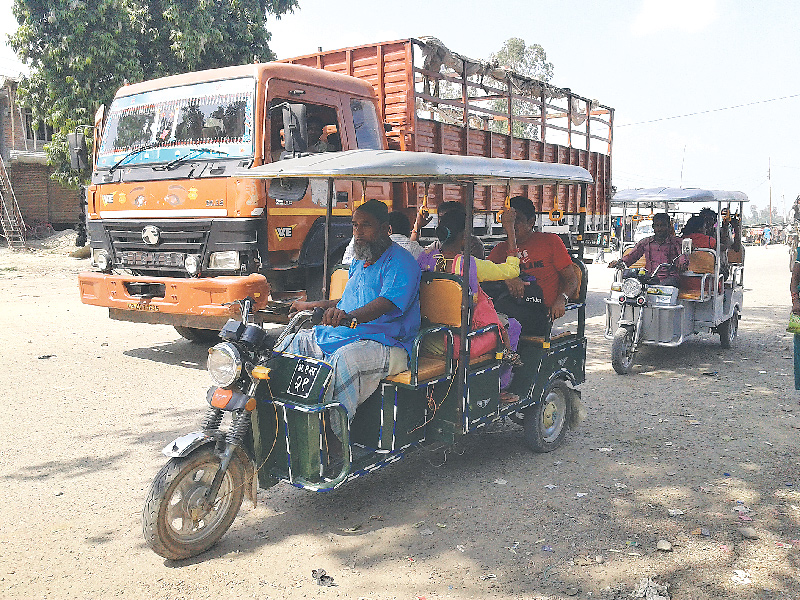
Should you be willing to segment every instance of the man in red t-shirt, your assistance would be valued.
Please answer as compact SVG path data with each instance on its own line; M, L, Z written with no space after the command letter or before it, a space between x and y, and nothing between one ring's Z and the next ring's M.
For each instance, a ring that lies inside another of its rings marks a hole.
M496 310L516 319L522 324L523 332L534 335L543 335L553 321L564 315L566 300L574 295L578 287L578 278L572 266L573 262L560 237L554 234L534 231L536 220L536 210L531 200L522 196L516 196L510 199L510 205L516 212L515 231L520 262L521 277L505 281L508 293L497 295L494 301ZM502 242L493 249L488 258L495 263L503 263L507 255L507 242Z

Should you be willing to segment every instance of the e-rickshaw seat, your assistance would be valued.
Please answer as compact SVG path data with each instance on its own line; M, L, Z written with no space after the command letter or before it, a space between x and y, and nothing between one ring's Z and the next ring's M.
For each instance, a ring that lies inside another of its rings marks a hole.
M349 277L349 269L345 267L339 267L334 270L331 275L331 279L329 289L329 299L341 299L347 282Z
M386 381L417 387L437 378L454 375L456 364L454 358L453 345L458 342L458 337L461 326L462 284L461 277L447 273L423 272L420 284L420 311L422 323L410 360L411 369L386 378ZM420 354L421 340L428 335L444 333L447 341L444 356L435 356ZM500 352L489 353L469 359L470 369L498 360ZM494 325L473 331L468 334L469 339L498 327ZM498 334L497 339L498 347L500 343Z
M411 368L386 378L385 381L412 387L417 387L423 383L446 376L452 376L454 372L453 347L461 324L462 278L449 274L424 272L422 276L420 286L420 310L422 325L414 345L414 349L410 358ZM433 356L420 354L421 339L431 334L444 334L447 340L445 356ZM349 276L349 269L339 268L332 272L329 299L341 298ZM496 359L494 352L470 359L470 367L484 365ZM485 332L487 327L474 332L470 332L469 337Z
M740 250L738 252L731 249L727 249L727 257L729 265L742 265L744 260L744 252Z
M687 270L682 273L681 272L678 299L704 301L710 292L717 258L716 250L705 248L699 248L693 250L689 256L689 262ZM722 274L718 284L721 288L722 282Z
M566 310L573 310L585 307L588 285L587 270L585 264L577 259L573 257L573 268L576 274L578 281L577 291L570 297L569 302L565 305ZM569 330L560 330L554 331L551 329L548 336L543 336L521 335L519 340L529 343L535 344L543 347L548 348L551 343L570 338L574 334Z

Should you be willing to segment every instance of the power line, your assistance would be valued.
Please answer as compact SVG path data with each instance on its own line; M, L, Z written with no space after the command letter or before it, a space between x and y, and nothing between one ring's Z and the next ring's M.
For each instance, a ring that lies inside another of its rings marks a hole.
M777 98L757 101L723 108L712 109L681 115L666 117L633 123L621 124L615 124L616 127L625 127L652 123L662 121L682 118L717 112L740 108L760 104L778 101L800 97L800 94L791 95Z

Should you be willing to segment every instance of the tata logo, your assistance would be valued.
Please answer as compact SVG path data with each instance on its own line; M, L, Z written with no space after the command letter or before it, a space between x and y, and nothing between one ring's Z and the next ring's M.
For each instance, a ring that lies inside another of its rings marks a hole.
M276 234L279 239L292 238L292 227L277 227L276 230Z
M151 225L147 225L142 231L142 239L145 244L153 246L158 244L160 242L160 238L161 232L157 227Z

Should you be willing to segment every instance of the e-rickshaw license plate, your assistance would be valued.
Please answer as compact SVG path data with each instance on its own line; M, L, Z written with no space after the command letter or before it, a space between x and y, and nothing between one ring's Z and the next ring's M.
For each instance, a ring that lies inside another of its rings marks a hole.
M320 363L313 363L303 360L298 360L294 371L287 387L287 393L304 399L308 398L321 368Z

